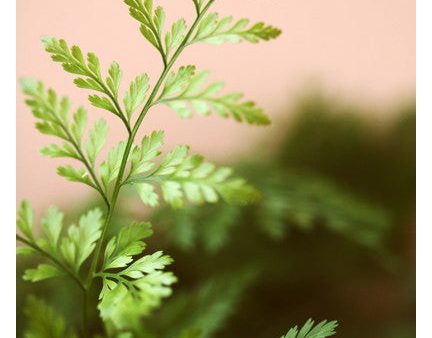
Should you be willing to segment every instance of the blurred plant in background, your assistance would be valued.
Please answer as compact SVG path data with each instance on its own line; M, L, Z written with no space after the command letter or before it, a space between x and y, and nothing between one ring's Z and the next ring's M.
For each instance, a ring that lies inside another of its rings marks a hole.
M278 123L284 138L273 155L260 155L268 152L262 144L258 149L259 158L251 158L236 164L237 170L260 190L264 196L260 204L244 207L218 204L200 208L172 209L162 206L152 215L155 233L154 247L162 247L177 259L172 269L181 282L174 287L175 293L151 318L138 324L143 337L192 337L199 332L204 337L277 337L286 331L287 325L302 323L308 318L335 318L341 322L337 332L341 337L402 338L415 336L414 244L415 232L415 105L405 105L392 114L393 119L380 124L362 109L329 99L322 95L305 95L295 108L293 120ZM49 281L37 290L18 279L18 289L41 295L60 308L70 322L79 322L80 317L67 303L75 297L66 280ZM140 215L131 215L130 199L124 198L115 217L114 224L120 225ZM19 256L17 276L32 262ZM18 309L24 307L26 292L19 292ZM24 327L25 319L18 311L18 331Z

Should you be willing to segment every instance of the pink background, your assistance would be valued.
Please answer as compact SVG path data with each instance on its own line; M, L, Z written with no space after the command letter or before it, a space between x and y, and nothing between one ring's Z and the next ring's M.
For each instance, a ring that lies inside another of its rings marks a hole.
M354 99L371 107L388 107L414 95L415 87L415 0L308 0L304 1L278 0L219 0L213 8L220 13L237 17L247 17L255 21L261 20L282 28L283 34L279 39L258 45L247 44L215 46L202 44L189 47L177 65L195 63L199 69L210 69L212 80L225 80L227 90L242 90L247 97L255 99L274 120L273 126L265 128L245 126L216 117L196 117L191 120L179 120L173 112L161 107L155 107L147 117L140 135L155 129L165 129L167 150L177 143L190 144L193 151L223 162L243 154L254 148L256 152L267 150L255 147L259 139L271 139L278 122L286 118L290 105L303 90L311 85L323 87L328 92L338 97ZM123 70L123 90L135 74L148 72L154 83L162 67L158 55L140 35L137 22L130 18L126 6L119 0L80 0L70 1L48 0L17 0L17 77L30 76L42 80L61 94L67 94L76 105L87 104L86 97L88 93L75 87L72 82L73 76L64 72L58 64L53 64L41 47L39 37L46 34L65 39L71 44L77 44L85 51L93 51L99 56L104 68L114 59L119 62ZM66 182L55 174L55 168L65 161L45 158L38 154L38 149L53 140L34 131L34 118L23 103L23 96L18 92L17 99L17 199L29 198L38 209L50 204L67 205L90 193L86 188L77 184ZM190 20L194 14L192 0L156 1L165 7L169 23L180 15ZM110 122L110 144L126 136L120 123L109 118L106 112L89 107L92 117L106 117Z

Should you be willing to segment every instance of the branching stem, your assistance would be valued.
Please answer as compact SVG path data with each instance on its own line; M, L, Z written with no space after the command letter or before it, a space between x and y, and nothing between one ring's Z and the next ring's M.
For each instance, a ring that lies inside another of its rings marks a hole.
M86 285L88 289L90 287L95 276L97 266L101 252L107 229L109 226L117 200L120 189L122 185L123 176L125 171L128 157L137 133L142 122L148 111L152 105L155 98L163 82L177 59L186 46L193 32L202 18L208 10L215 0L209 0L205 7L203 9L197 16L194 22L178 48L169 61L164 67L163 71L160 76L147 101L137 119L129 135L117 178L114 187L112 197L110 202L110 206L107 211L107 216L103 227L101 236L97 243L92 263L88 275Z

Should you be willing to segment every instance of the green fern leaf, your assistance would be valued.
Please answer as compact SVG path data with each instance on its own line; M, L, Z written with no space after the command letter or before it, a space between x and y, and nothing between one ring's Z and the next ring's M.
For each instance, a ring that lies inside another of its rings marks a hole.
M147 74L145 74L136 77L134 81L130 85L129 90L125 93L124 98L124 104L128 120L129 122L135 109L143 103L147 92L149 88L149 78Z
M95 242L100 238L102 225L102 212L98 209L94 209L80 217L79 225L71 225L68 229L67 236L63 237L60 245L61 251L65 259L72 268L77 272L78 272L83 262L88 258L95 248Z
M184 19L180 19L173 23L171 29L171 30L166 33L165 38L165 46L166 54L169 55L174 48L178 47L183 40L185 36L186 26L186 22Z
M259 22L249 26L249 19L240 19L232 25L232 17L225 17L219 20L217 13L210 13L202 20L198 26L197 31L190 43L195 43L201 41L214 44L220 44L227 42L238 43L242 41L247 41L252 43L256 43L260 41L268 41L276 38L281 34L281 30L275 27Z
M96 157L102 149L105 143L107 134L108 132L108 128L106 123L102 118L96 122L94 126L89 132L89 138L85 145L86 150L90 163L94 165Z
M143 238L149 235L148 228L136 228L127 230L122 235L125 240L119 242L120 237L110 241L109 250L105 255L111 258L116 249L116 243L120 246L122 254L108 264L104 271L98 274L103 280L103 286L100 295L100 301L98 306L100 314L104 321L110 323L119 329L129 328L138 326L140 317L148 314L152 309L160 304L162 298L168 297L171 293L170 285L176 282L176 277L170 272L164 272L163 269L172 262L171 258L165 255L160 251L153 254L144 256L128 266L129 256L136 252L141 251L143 244L138 238ZM117 266L120 267L126 266L123 270L113 273L105 271Z
M184 68L180 68L177 76L172 75L169 83L167 78L166 88L162 93L157 102L162 103L174 110L181 118L188 118L192 116L194 111L201 115L209 115L212 111L225 118L230 116L239 122L245 121L250 124L263 125L268 125L271 121L264 113L261 108L257 107L253 101L242 101L243 94L236 92L224 95L219 94L224 84L220 82L215 82L203 88L203 86L209 74L206 71L195 74L190 67L187 73Z
M156 193L153 185L156 183L160 185L162 191L162 195L165 201L175 207L183 207L186 199L192 203L214 203L218 201L219 195L226 201L233 204L254 202L259 196L259 193L242 179L238 178L231 178L232 170L228 168L217 168L214 164L204 161L203 157L197 155L193 156L189 156L189 147L185 146L177 146L163 158L158 167L151 173L144 175L130 175L126 182L134 185L144 203L150 206L155 206L159 204L159 199ZM150 148L152 150L150 158L153 159L155 154L157 154L157 150ZM146 154L145 150L142 154Z
M126 147L126 142L122 141L114 148L109 151L107 158L107 160L101 163L99 170L101 180L104 186L105 190L107 190L110 183L115 179L116 179L120 169L121 163Z
M125 267L132 262L132 257L139 254L144 250L145 246L144 242L142 240L152 235L151 224L149 223L134 223L129 226L121 228L118 236L112 238L108 243L105 252L103 270Z
M82 168L75 168L69 165L65 166L61 166L57 168L57 173L58 175L63 177L69 181L74 182L82 183L94 188L94 185L91 180L87 171Z
M165 13L162 7L158 7L153 11L153 0L124 0L124 3L129 7L129 11L130 15L140 23L140 30L143 36L157 49L164 55L161 39L162 31L165 19Z
M336 321L326 322L328 321L323 321L318 324L314 326L314 322L312 319L308 319L308 320L300 330L296 327L290 329L287 334L280 338L324 338L332 336L336 334L335 329L338 325Z
M29 201L25 200L21 202L20 207L18 210L18 217L16 222L17 226L22 233L30 240L33 240L33 235L32 230L33 226L34 212Z
M46 238L47 238L48 247L47 249L55 255L57 253L57 249L59 240L63 225L63 221L64 215L60 212L58 208L51 206L47 211L42 221L42 228Z
M116 62L112 62L108 71L109 76L106 78L106 82L111 91L114 95L114 96L117 100L118 94L118 92L122 75L122 73L119 64Z
M148 171L154 167L155 163L150 161L154 160L160 153L160 149L164 142L164 131L153 131L151 135L143 138L141 143L141 147L135 146L132 152L131 159L131 166L129 176L137 175Z
M89 95L88 98L89 102L95 107L103 109L113 113L117 115L117 111L115 107L111 101L107 98L105 97L101 97L97 95Z
M82 76L74 79L74 83L80 88L88 89L100 92L106 95L106 97L100 97L96 95L90 95L89 100L92 105L99 108L104 109L118 116L123 118L123 112L119 110L117 99L121 76L121 71L118 63L112 62L108 71L108 75L105 83L102 77L99 58L93 53L87 53L87 58L84 58L82 51L78 46L72 46L70 49L65 40L62 39L58 40L52 37L43 37L42 41L46 51L51 54L52 61L61 63L64 70L70 73Z
M28 269L24 272L23 279L27 281L36 282L61 276L65 276L65 273L54 266L49 264L41 264L35 269Z

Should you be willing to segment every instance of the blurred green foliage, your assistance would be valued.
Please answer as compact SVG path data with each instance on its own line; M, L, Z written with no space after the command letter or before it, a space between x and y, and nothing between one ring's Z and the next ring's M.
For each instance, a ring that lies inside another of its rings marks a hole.
M256 157L237 164L237 170L263 192L263 198L258 204L248 207L238 207L219 204L199 208L171 209L163 206L151 217L157 236L151 245L168 253L177 259L172 268L180 281L174 288L174 295L142 323L137 337L221 337L279 337L286 332L286 328L304 322L307 318L339 320L338 337L407 338L415 335L415 105L405 105L390 114L385 122L373 117L375 112L347 105L320 95L304 97L291 114L293 119L278 122L283 139L273 156L269 156L265 145L257 146ZM36 292L32 285L18 279L18 331L21 335L27 322L22 311L25 301L21 296L31 291L63 309L63 315L69 323L78 323L80 316L73 312L73 303L79 292L65 280L47 282ZM123 200L114 224L127 224L129 200ZM18 262L17 277L29 263L22 259ZM144 219L146 215L139 212L138 219ZM94 331L100 330L95 320Z

